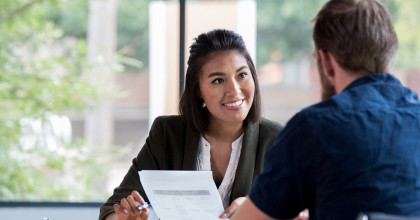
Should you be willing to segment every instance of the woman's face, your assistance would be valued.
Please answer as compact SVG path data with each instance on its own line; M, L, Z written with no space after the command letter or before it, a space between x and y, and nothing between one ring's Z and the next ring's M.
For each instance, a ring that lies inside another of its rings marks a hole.
M199 84L201 95L205 103L210 114L209 116L210 122L223 123L242 123L248 114L254 99L255 84L246 60L244 56L236 50L225 52L219 52L211 55L208 61L203 65L201 74L199 78Z

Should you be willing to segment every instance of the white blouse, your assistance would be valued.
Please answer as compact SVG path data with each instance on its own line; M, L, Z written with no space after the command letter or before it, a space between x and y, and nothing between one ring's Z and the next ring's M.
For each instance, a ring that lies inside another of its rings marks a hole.
M232 151L227 169L224 177L218 189L220 195L223 203L224 209L229 208L229 202L231 194L231 191L237 168L241 152L242 145L243 139L243 134L232 143ZM197 161L197 169L200 171L211 171L211 159L210 161L211 156L210 151L211 147L207 140L202 136L201 136L199 144L198 156Z

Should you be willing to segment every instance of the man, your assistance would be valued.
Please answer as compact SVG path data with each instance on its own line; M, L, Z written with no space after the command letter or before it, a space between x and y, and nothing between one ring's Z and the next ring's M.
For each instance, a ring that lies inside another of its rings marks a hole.
M309 209L310 219L356 219L359 212L382 212L397 215L420 216L420 103L415 93L401 85L399 81L390 74L398 44L390 15L386 9L376 0L331 0L324 6L315 19L313 38L315 45L314 56L318 66L322 84L324 101L301 111L292 118L277 138L274 145L266 155L264 172L258 177L247 199L232 219L255 219L292 218L305 208Z

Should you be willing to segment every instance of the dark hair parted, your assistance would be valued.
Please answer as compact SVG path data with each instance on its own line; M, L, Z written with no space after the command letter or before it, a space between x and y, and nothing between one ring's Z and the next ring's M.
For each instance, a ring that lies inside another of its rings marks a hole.
M255 84L255 90L253 102L249 112L244 121L244 125L250 122L258 122L261 118L261 101L259 85L256 73L256 68L247 50L245 43L240 35L230 30L217 29L209 32L200 34L198 37L194 39L194 43L190 47L190 55L188 61L188 65L186 73L184 91L180 100L179 109L180 114L184 117L189 125L194 129L203 134L207 131L209 123L208 112L207 108L202 108L203 101L200 97L199 77L202 73L202 68L209 59L210 55L220 52L238 51L246 60Z
M313 35L313 39L317 50L324 50L330 52L341 66L343 68L350 71L363 72L368 74L377 73L384 73L391 71L398 46L398 39L394 29L391 16L381 3L376 0L330 0L321 10L313 20L315 22Z

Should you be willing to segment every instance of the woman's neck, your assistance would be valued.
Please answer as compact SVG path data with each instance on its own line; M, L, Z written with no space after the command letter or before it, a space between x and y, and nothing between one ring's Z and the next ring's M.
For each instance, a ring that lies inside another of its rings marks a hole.
M244 131L244 126L243 122L237 123L219 123L215 121L211 122L210 121L209 128L209 129L204 136L211 139L215 139L219 141L226 142L233 142L238 138L241 136Z

